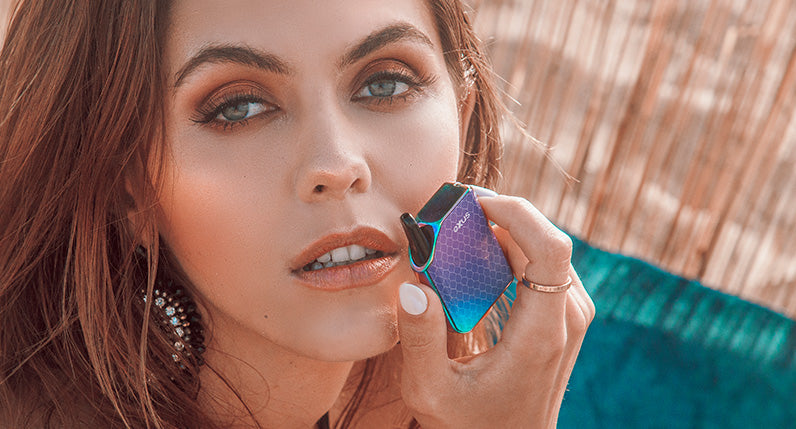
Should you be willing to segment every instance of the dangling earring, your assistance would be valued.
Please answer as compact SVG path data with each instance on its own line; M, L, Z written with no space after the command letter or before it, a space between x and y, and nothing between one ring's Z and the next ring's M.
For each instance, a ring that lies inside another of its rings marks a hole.
M173 343L174 352L171 357L182 369L186 368L183 361L193 359L197 365L204 365L204 360L202 355L205 351L203 329L201 322L201 317L197 310L195 303L184 293L183 289L175 286L172 280L166 280L156 279L156 284L153 293L153 303L152 314ZM144 302L146 302L146 296L144 292Z
M159 268L158 270L152 295L152 309L151 314L155 321L168 336L173 348L172 359L182 369L187 369L185 363L193 361L196 366L204 365L204 360L202 356L205 351L204 338L204 333L200 315L197 311L197 306L190 297L186 295L183 289L176 286L171 279L163 279L167 275ZM136 254L142 263L146 260L147 254L146 250L139 246L136 250ZM140 292L142 300L146 305L147 301L146 290L142 289Z

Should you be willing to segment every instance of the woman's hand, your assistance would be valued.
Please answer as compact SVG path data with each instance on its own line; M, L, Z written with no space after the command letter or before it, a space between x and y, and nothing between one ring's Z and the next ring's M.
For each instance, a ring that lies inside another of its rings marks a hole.
M446 322L440 302L434 291L425 286L402 285L400 293L404 310L399 312L399 330L404 361L402 373L402 398L423 428L497 427L506 428L546 428L555 427L562 398L587 328L594 316L594 306L570 263L572 241L525 199L507 196L478 197L486 216L498 225L493 228L515 273L541 285L560 285L572 278L572 285L566 292L552 293L534 291L519 283L517 287L517 297L500 341L490 350L475 357L456 361L448 358L446 348Z

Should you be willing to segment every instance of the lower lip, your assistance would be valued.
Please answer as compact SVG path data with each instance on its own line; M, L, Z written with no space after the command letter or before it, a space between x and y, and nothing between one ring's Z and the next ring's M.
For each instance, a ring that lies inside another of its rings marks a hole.
M380 281L396 267L400 259L399 254L389 254L380 258L365 260L346 265L331 267L312 271L294 270L293 274L304 284L311 287L331 291L335 291L374 285Z

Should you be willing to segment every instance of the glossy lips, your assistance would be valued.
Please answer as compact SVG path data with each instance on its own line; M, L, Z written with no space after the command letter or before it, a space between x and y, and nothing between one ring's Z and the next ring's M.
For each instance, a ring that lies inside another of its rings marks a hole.
M360 227L349 233L339 233L326 236L310 245L291 261L291 272L306 286L328 290L339 290L376 284L394 268L400 260L399 246L379 230L368 227Z

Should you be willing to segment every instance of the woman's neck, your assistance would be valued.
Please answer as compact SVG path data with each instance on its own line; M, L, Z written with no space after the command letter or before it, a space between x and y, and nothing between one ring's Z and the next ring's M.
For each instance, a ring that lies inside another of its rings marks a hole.
M309 428L332 407L344 386L352 367L353 362L328 362L311 359L297 354L264 340L259 334L240 327L226 326L224 321L214 320L214 339L205 353L207 365L201 372L200 402L205 405L218 424L223 427L254 427L256 423L263 427ZM224 332L235 332L234 336L224 335Z
M370 371L366 369L368 361L360 361L355 363L348 380L336 403L329 413L332 423L344 419L344 410L357 392L363 379L367 379L367 396L358 401L358 408L355 419L344 427L358 428L389 427L409 427L412 417L408 409L404 404L401 397L400 384L402 360L400 346L396 346L387 352L372 359Z

